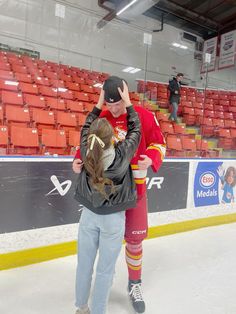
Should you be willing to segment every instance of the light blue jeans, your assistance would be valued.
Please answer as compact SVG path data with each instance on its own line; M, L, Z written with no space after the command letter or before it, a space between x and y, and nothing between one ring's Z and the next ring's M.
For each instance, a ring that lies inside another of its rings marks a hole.
M99 253L94 286L91 302L91 314L105 314L110 290L112 284L116 261L121 250L122 245L122 241L124 237L125 225L125 211L120 212L108 215L98 215L86 208L85 208L82 213L79 226L78 243L78 260L76 276L76 302L75 304L77 308L83 308L88 302L91 286L94 263L98 251Z
M170 116L170 119L172 119L176 121L177 123L177 118L178 104L177 102L173 102L171 103L172 107L172 112Z

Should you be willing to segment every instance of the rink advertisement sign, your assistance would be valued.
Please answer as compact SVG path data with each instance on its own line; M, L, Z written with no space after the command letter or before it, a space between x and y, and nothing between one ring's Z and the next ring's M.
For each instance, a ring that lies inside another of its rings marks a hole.
M236 164L232 162L199 162L196 169L194 180L194 203L195 207L203 206L216 205L222 203L230 203L234 202L235 196L236 170Z
M147 178L148 204L149 212L156 212L172 210L186 208L187 203L188 181L189 166L189 162L168 162L163 163L157 174L153 173L151 169L149 169Z
M1 217L0 222L0 233L34 229L59 225L63 225L78 222L82 207L78 202L74 200L74 183L78 176L73 173L71 166L71 161L49 162L43 158L38 162L33 162L29 161L23 162L13 161L0 163L1 178L0 193L0 213ZM189 162L164 162L157 174L149 171L147 180L148 202L150 212L165 211L173 209L185 208L186 206L188 183Z

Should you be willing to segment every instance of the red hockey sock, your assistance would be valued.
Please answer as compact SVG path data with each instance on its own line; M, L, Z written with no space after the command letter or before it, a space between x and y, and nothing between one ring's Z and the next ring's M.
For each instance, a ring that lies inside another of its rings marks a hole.
M126 259L128 270L129 276L129 280L137 280L141 279L142 263L142 242L138 243L134 243L136 244L129 243L126 243Z

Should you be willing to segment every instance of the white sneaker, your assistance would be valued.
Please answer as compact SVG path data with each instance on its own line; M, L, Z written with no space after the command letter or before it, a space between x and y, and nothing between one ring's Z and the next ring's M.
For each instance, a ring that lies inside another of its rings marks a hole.
M90 314L90 311L88 307L87 307L83 309L77 309L76 313L74 314Z

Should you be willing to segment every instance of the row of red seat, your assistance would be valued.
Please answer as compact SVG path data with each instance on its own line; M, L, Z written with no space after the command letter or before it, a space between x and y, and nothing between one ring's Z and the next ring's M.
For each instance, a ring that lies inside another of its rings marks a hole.
M42 129L40 135L37 128L31 128L12 126L9 133L9 128L6 126L0 126L0 150L1 154L18 154L22 155L51 154L58 154L62 155L69 154L74 154L77 146L80 144L80 132L73 130L69 130L67 137L65 130Z
M46 125L55 127L59 127L61 126L77 128L83 125L85 121L86 117L86 112L67 112L60 110L56 111L46 110L36 108L32 108L32 111L27 108L7 105L3 111L0 105L0 123L4 125L14 125L12 124L18 125L29 126Z
M181 95L184 96L188 95L190 97L195 97L204 98L204 92L206 96L206 98L217 99L227 100L228 99L236 100L236 91L232 91L218 90L208 89L205 91L199 89L194 87L182 86L181 91ZM146 81L142 81L138 81L137 89L139 93L141 93L149 91L155 93L155 92L159 93L161 92L166 93L168 90L168 85L169 84L165 83Z
M31 58L27 56L22 56L5 52L0 52L0 70L18 72L23 74L32 73L35 75L38 74L37 76L44 76L42 71L54 72L54 74L47 74L52 78L57 78L56 74L57 75L62 75L64 74L68 76L76 75L77 76L85 79L89 79L95 81L99 81L103 82L109 75L106 73L94 71L90 71L86 69L82 69L77 67L71 66L44 60ZM65 76L65 81L70 79Z
M166 140L167 144L167 156L172 157L208 157L212 158L220 156L219 155L219 151L213 149L209 149L207 140L198 139L194 139L187 136L169 135Z
M2 104L24 105L25 98L25 94L27 98L31 97L29 95L37 95L41 97L51 97L57 99L71 100L78 101L82 101L86 102L97 103L98 99L99 99L99 95L95 94L84 93L84 92L65 90L66 91L59 90L61 89L56 90L53 88L45 86L40 86L39 89L39 93L37 86L31 85L33 86L26 86L25 87L26 83L24 83L24 88L22 85L22 93L18 93L13 91L6 91L4 90L0 91L0 95ZM35 93L31 93L34 91L35 89ZM29 85L31 84L26 84Z

